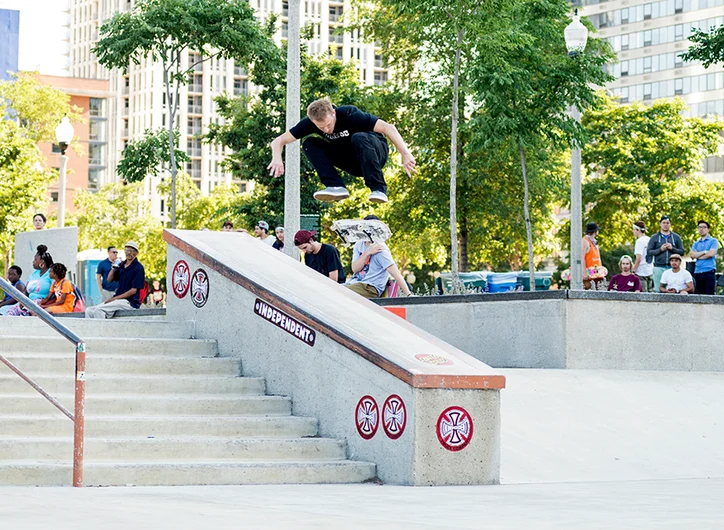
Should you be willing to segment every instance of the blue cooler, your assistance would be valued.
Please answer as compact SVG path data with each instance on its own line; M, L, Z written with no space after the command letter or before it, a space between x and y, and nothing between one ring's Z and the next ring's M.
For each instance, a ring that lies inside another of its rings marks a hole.
M492 293L515 291L517 286L518 274L517 272L508 272L504 273L489 273L486 279L487 280L486 291Z

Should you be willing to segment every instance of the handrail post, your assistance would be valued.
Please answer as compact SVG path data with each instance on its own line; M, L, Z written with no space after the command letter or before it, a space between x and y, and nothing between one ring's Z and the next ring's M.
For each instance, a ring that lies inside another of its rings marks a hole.
M76 364L75 387L74 453L73 464L73 487L83 487L83 482L84 439L84 408L85 386L85 366L86 362L85 349L85 343L81 342L76 345Z

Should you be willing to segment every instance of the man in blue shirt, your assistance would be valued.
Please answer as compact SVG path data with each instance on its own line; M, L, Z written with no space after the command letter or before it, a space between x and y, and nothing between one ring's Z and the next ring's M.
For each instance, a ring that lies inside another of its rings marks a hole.
M698 223L699 240L695 242L690 253L690 257L696 259L694 279L695 279L695 294L699 294L714 295L716 286L716 255L719 244L717 240L709 235L710 227L708 221L700 220Z
M140 293L145 283L145 271L143 265L136 259L138 254L138 244L132 241L128 241L124 248L126 260L118 265L114 265L108 277L109 281L118 281L118 286L115 295L101 304L86 309L86 318L94 318L103 319L111 317L119 310L128 309L137 309L141 306Z
M107 248L108 253L108 257L99 263L96 272L96 279L103 302L113 297L118 286L118 281L108 282L108 276L111 271L113 265L118 259L118 251L113 245Z
M7 279L13 286L24 294L27 294L24 283L21 281L22 269L16 265L9 267ZM7 310L17 304L17 301L7 293L5 293L5 297L0 303L0 315L4 315Z

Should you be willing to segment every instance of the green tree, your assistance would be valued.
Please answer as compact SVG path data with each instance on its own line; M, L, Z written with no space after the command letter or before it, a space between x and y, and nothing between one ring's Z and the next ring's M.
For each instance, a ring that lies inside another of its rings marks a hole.
M234 59L236 66L262 65L274 60L278 50L271 40L271 27L262 28L248 0L227 0L220 2L213 0L137 0L132 11L118 13L102 25L99 40L93 50L100 64L108 68L115 67L127 72L131 63L139 64L146 58L161 62L165 90L168 131L167 138L171 177L171 203L172 227L176 227L176 181L178 169L173 140L180 95L180 86L186 84L197 66L212 59ZM195 52L194 56L186 55L188 51ZM197 57L187 62L186 57Z
M724 63L724 24L707 32L695 29L689 39L693 43L690 47L681 57L686 61L701 61L707 69L711 64Z
M149 175L157 176L162 171L171 170L171 152L169 148L169 131L165 129L152 130L148 128L141 139L129 141L122 151L122 157L117 166L117 174L129 182L139 182ZM173 156L176 162L182 164L190 160L185 151L178 149L179 133L176 129L173 133Z
M115 244L119 249L126 241L133 240L139 244L139 261L144 265L147 278L162 279L166 274L166 246L162 238L163 228L161 221L152 216L150 203L143 198L143 183L126 184L122 183L113 183L101 187L96 193L82 191L76 195L75 201L76 213L72 215L72 222L78 226L79 234L79 249L102 248Z
M32 216L46 201L47 187L56 175L44 167L43 158L36 144L18 123L8 120L0 120L0 243L6 274L14 244L15 233L32 229Z
M238 194L234 187L228 186L217 186L205 197L187 173L183 173L178 177L177 190L177 198L179 210L178 215L178 228L189 230L198 230L205 229L218 230L223 221L220 212L226 209L237 200ZM170 182L166 180L157 186L157 190L167 201L170 196Z
M583 115L583 125L593 140L582 151L582 159L590 174L583 188L584 203L591 205L585 216L601 225L601 244L610 248L623 245L631 240L631 224L637 220L643 220L654 231L658 225L660 215L671 215L674 227L689 244L693 241L697 219L704 218L715 226L724 222L722 215L722 184L705 181L701 172L702 158L717 152L722 139L719 133L724 127L724 122L683 117L685 106L682 100L659 100L648 106L639 103L620 105L615 101L602 95L600 107Z
M34 142L55 142L55 130L64 116L68 116L70 122L82 122L81 109L69 103L71 99L69 95L48 85L41 84L38 80L36 72L21 72L13 75L9 81L0 82L0 115L16 118L21 127L22 134Z

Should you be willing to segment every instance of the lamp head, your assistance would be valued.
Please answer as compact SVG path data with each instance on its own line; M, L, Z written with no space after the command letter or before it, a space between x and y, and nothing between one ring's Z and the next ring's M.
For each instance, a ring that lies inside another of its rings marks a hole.
M567 49L570 57L576 57L585 50L588 34L588 29L581 22L578 13L578 9L576 9L573 16L573 21L565 28L564 35Z
M71 143L74 136L74 129L67 116L65 116L61 121L61 123L57 126L56 131L56 139L59 145L61 150L61 154L65 154L69 144Z

